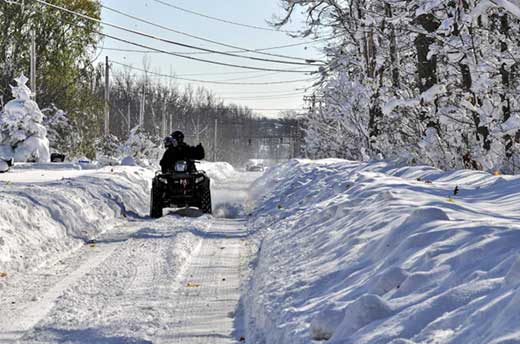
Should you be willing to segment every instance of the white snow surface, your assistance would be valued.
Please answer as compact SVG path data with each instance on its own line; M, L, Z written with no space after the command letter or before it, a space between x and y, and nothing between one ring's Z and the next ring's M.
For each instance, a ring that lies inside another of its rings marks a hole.
M273 168L254 184L250 194L257 205L248 223L253 242L259 250L252 274L244 289L243 301L249 343L311 343L325 340L329 343L381 344L416 343L520 343L520 213L520 176L495 176L482 172L465 170L445 172L426 166L399 167L385 162L363 163L332 159L318 161L296 160Z
M21 164L2 176L0 183L0 309L0 343L235 343L244 335L239 304L241 282L248 258L246 222L240 218L216 218L192 209L169 209L163 218L155 220L148 218L149 190L154 171L138 167L118 166L83 170L81 164L66 163L62 164ZM248 185L259 175L237 173L228 163L203 163L199 167L215 178L212 190L214 200L228 215L233 209L228 202L245 203Z
M39 169L36 163L31 169L28 165L22 165L0 176L0 271L10 273L15 271L34 270L50 260L57 260L64 254L76 248L117 224L117 221L129 216L144 216L148 211L146 205L149 193L150 181L153 176L153 171L132 167L109 167L96 170L84 170L62 169L44 164Z
M38 164L18 164L7 173L0 174L0 272L22 271L28 269L36 269L43 263L60 258L60 254L65 254L113 227L128 217L143 217L148 215L149 207L149 192L154 174L153 170L130 166L118 166L99 168L76 163L60 163ZM205 162L200 164L199 169L205 169L216 188L236 173L229 163L211 163ZM226 203L226 213L233 206Z
M198 166L211 176L214 216L195 214L190 210L172 210L156 221L147 218L150 183L155 171L134 166L90 167L80 164L19 164L0 177L0 343L237 343L242 335L247 343L261 344L296 343L487 343L520 343L520 271L519 226L520 176L495 176L482 172L465 170L446 172L424 166L399 167L388 162L358 162L330 159L317 161L295 160L273 167L265 173L239 173L226 163L203 163ZM248 192L249 184L260 177Z

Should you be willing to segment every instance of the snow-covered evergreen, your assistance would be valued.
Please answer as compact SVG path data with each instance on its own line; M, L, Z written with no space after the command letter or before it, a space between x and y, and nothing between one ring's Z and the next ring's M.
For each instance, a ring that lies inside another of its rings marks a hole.
M112 135L106 135L108 136L103 136L97 139L95 143L96 155L96 159L103 164L113 165L118 163L120 155L120 141L116 136Z
M49 140L51 152L56 152L69 155L73 155L81 142L81 135L71 122L66 112L58 108L54 105L49 106L51 107L42 110L45 116L43 123L47 130L47 136Z
M139 164L143 164L147 165L149 161L156 161L162 156L161 140L155 137L150 134L140 126L137 126L132 129L128 138L121 148L122 153L127 157L131 157Z
M4 155L10 155L18 162L47 162L50 160L49 147L49 142L46 136L47 132L46 128L42 124L44 117L38 106L38 104L31 99L32 91L25 85L28 80L23 74L15 80L18 86L11 86L14 99L8 102L0 114L0 143L3 152L8 152Z

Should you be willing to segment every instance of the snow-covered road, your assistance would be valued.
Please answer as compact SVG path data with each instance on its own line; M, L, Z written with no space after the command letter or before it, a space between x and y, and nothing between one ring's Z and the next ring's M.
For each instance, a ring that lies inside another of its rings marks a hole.
M214 187L214 198L220 217L213 217L186 210L172 211L162 219L154 220L139 218L123 221L116 227L99 236L94 244L88 244L71 255L34 271L16 275L2 290L0 298L0 343L236 343L243 336L239 308L241 276L248 260L245 222L242 218L247 186L259 175L237 174Z

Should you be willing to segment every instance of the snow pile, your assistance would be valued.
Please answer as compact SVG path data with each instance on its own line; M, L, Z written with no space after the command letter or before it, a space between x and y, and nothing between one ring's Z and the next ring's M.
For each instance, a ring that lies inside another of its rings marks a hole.
M203 161L197 164L197 169L205 171L211 179L212 184L221 184L236 174L236 170L234 169L232 165L226 162L209 162Z
M14 81L18 82L16 87L11 86L13 95L15 99L8 102L0 115L0 150L5 151L9 150L7 158L14 157L15 161L20 162L48 162L50 159L49 146L49 142L46 136L47 132L45 127L42 124L44 117L37 104L31 100L31 90L26 86L27 78L22 74L19 78Z
M254 186L251 193L257 206L250 219L250 229L260 252L243 299L249 343L310 343L314 340L325 340L329 343L473 343L510 343L519 341L518 331L520 299L520 231L518 207L520 203L520 178L465 170L446 172L423 166L399 168L383 162L362 163L331 159L319 161L292 161L269 170Z
M163 153L160 139L154 137L141 127L137 126L132 129L126 142L120 148L124 156L133 158L139 165L149 166L148 161L155 161L160 159Z
M102 164L111 166L119 164L119 158L121 154L121 145L119 139L115 136L110 134L96 139L95 143L96 155L96 160Z
M153 175L152 171L134 167L109 167L97 170L63 170L58 168L54 170L48 169L15 170L11 173L2 175L0 182L2 191L0 195L0 271L7 272L34 269L50 259L57 260L64 254L76 248L112 227L120 219L130 216L143 216L148 214L148 201L150 185Z

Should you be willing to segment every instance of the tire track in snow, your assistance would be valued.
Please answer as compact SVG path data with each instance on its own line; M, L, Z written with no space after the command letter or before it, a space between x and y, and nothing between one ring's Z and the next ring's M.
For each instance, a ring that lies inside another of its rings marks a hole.
M18 290L19 293L8 295L3 295L2 304L4 304L2 311L7 313L2 316L6 321L0 322L0 343L14 343L26 332L33 327L50 312L54 305L56 300L60 297L67 288L77 282L92 270L96 268L110 256L118 245L113 243L111 244L97 245L94 249L90 249L85 246L84 250L90 250L87 252L82 252L79 257L64 260L62 264L70 264L71 269L66 270L63 274L56 276L51 279L57 283L49 286L42 296L35 295L29 296L30 304L26 303L28 295L23 293L23 290ZM24 281L16 281L15 284L47 284L45 280L49 275L45 274L34 274ZM5 306L4 301L10 303Z
M170 329L170 333L162 339L164 343L184 343L205 344L238 343L234 327L234 317L237 310L240 296L241 268L243 261L245 246L242 239L247 233L243 222L239 220L216 219L212 224L207 236L203 240L202 247L187 264L185 272L176 295L178 306L176 312L172 315L175 326Z

